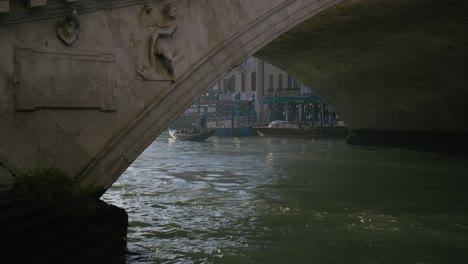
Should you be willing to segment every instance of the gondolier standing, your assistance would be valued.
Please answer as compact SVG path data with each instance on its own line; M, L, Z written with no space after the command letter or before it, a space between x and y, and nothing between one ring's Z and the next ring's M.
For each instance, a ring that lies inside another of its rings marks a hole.
M206 120L205 115L201 115L200 119L199 120L200 130L201 132L205 132L206 128Z

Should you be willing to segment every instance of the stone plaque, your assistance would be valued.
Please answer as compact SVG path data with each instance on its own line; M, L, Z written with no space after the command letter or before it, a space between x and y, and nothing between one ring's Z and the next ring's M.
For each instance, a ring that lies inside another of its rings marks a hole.
M31 111L39 108L62 109L96 109L104 111L114 111L112 68L115 62L113 54L101 52L68 50L62 52L55 50L41 50L29 48L17 48L16 57L16 74L15 78L16 90L16 106L18 111Z

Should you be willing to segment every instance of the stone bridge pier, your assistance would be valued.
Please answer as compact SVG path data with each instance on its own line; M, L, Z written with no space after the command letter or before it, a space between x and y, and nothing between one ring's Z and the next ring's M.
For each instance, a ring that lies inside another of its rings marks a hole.
M191 0L166 1L156 0L75 1L49 0L9 1L1 0L0 6L0 185L10 186L19 175L41 168L56 168L83 185L106 190L152 141L174 121L197 98L248 56L255 55L293 74L319 94L342 118L355 133L350 142L404 141L409 138L431 140L433 136L444 135L462 140L467 132L466 113L468 55L467 18L468 2L461 0Z

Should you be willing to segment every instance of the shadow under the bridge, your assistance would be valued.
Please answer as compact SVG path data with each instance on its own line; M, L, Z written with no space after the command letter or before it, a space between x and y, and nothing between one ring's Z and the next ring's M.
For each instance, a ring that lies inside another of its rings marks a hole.
M100 200L88 205L84 212L77 208L68 208L67 213L56 208L39 203L19 201L17 196L13 195L11 191L0 191L0 240L2 244L0 252L2 263L125 263L126 245L126 236L128 223L127 214L123 209L108 204Z

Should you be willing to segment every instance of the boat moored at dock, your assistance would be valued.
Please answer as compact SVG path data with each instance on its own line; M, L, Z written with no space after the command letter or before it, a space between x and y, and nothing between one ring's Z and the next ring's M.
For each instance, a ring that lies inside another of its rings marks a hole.
M312 137L319 137L320 135L319 130L312 128L308 123L302 123L298 124L280 120L276 120L269 123L269 125L265 127L255 127L257 134L261 136L266 136L289 137L303 137L307 138Z

